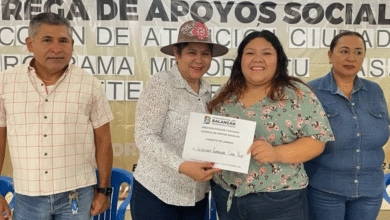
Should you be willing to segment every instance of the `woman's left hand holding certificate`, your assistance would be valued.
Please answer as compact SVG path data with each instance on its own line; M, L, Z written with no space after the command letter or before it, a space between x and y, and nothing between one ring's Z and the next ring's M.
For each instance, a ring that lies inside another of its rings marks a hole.
M213 168L213 167L215 163L211 162L205 162L189 161L185 161L180 165L179 169L179 173L186 175L199 182L206 181L211 179L214 173L221 171L221 169L217 168Z

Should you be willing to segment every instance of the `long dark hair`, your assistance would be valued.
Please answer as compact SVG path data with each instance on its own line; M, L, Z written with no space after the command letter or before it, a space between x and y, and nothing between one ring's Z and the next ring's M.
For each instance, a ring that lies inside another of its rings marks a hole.
M276 71L274 76L271 80L270 86L270 90L267 95L271 100L276 101L284 99L284 92L286 87L290 87L297 91L299 89L291 82L296 81L305 84L302 80L294 77L288 76L288 59L278 38L271 32L266 30L252 32L246 36L240 44L238 48L237 56L234 62L231 73L230 77L225 86L221 90L219 94L211 101L208 104L207 108L209 112L211 112L218 109L226 100L230 99L232 95L236 95L235 103L242 95L246 88L246 83L241 67L241 63L244 49L249 42L256 38L263 38L267 41L271 43L277 53L277 66Z

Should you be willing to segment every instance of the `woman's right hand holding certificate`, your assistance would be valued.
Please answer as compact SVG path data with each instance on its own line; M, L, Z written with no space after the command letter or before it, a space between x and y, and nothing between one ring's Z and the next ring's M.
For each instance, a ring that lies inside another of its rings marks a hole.
M214 173L221 171L221 169L217 168L213 168L214 164L213 162L202 162L190 161L186 161L182 163L181 164L179 168L179 173L186 175L191 178L199 182L201 182L206 181L211 179Z

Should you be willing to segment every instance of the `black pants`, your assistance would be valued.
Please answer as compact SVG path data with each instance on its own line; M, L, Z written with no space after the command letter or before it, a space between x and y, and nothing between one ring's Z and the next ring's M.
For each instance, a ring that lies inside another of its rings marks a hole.
M165 203L159 199L153 194L134 179L132 197L130 203L132 220L200 220L205 219L208 202L208 195L201 201L197 202L195 206L178 206L170 205Z

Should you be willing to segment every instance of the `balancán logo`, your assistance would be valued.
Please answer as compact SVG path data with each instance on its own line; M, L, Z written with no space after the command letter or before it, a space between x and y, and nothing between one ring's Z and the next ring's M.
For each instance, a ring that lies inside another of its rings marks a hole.
M220 125L224 126L235 127L236 123L236 120L227 119L217 118L213 118L211 121L213 125Z
M203 124L210 124L211 120L211 117L209 116L205 116Z

